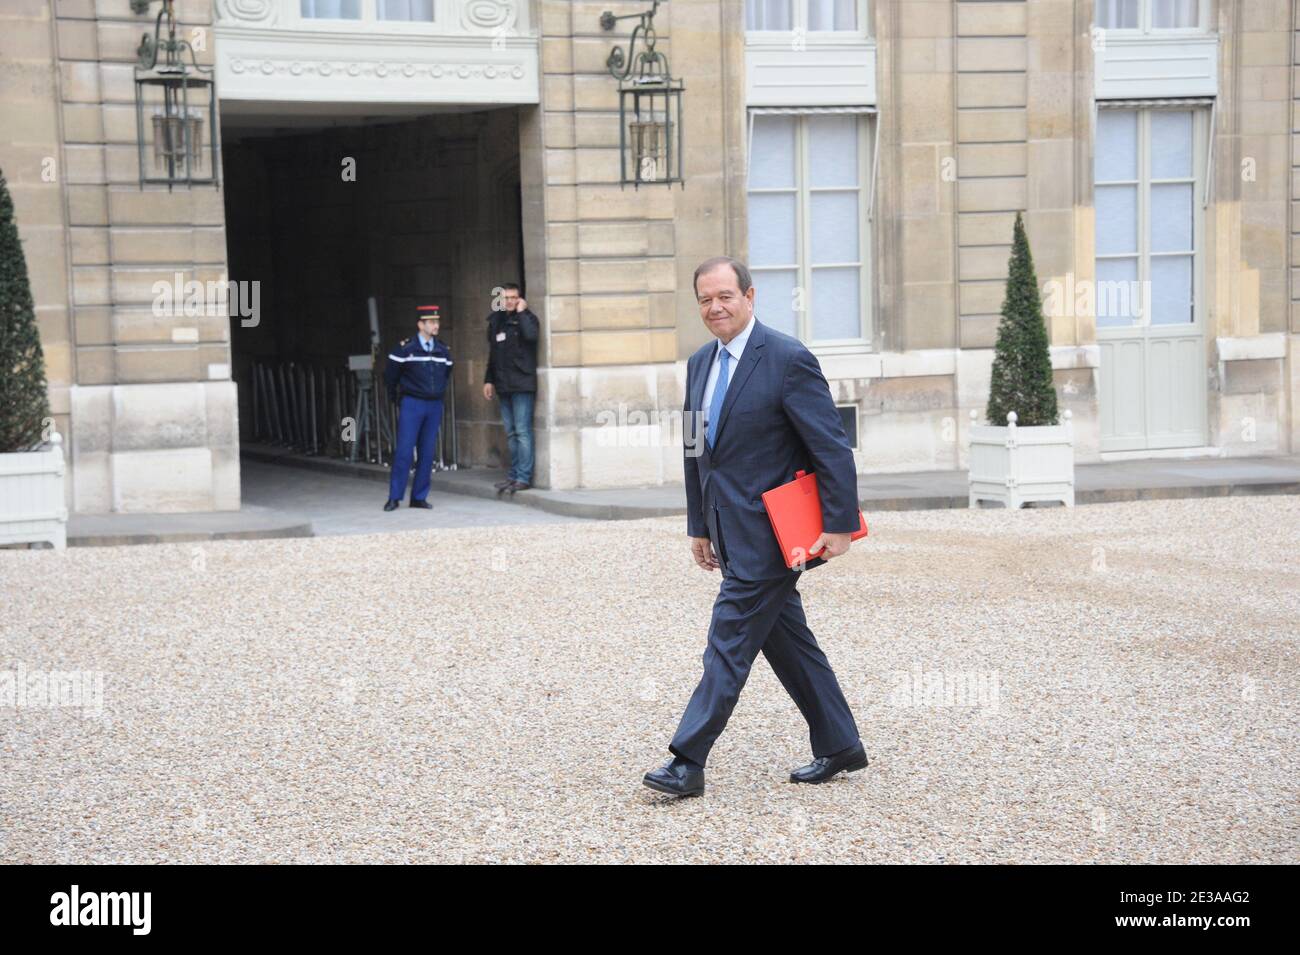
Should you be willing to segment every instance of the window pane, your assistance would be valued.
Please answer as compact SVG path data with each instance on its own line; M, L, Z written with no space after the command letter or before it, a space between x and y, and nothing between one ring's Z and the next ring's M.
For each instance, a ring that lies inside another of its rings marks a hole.
M794 269L777 271L758 270L752 273L755 289L755 314L768 326L791 335L798 335L794 305L794 294L797 273Z
M1152 310L1151 323L1156 325L1183 324L1192 322L1192 285L1193 269L1192 256L1156 256L1151 259L1151 287Z
M1098 27L1109 29L1134 29L1138 27L1138 0L1096 0L1095 14Z
M859 258L859 237L858 196L856 192L812 193L810 204L811 208L811 253L813 265L858 262Z
M796 228L796 198L794 194L754 194L749 197L749 240L751 265L792 265L797 263L795 234Z
M1198 0L1152 0L1152 26L1157 29L1194 28L1198 26Z
M747 30L788 31L792 29L792 0L746 0L746 26Z
M858 0L808 0L808 30L813 31L852 31L857 29L856 5Z
M1172 111L1157 109L1151 111L1150 123L1151 147L1151 175L1152 179L1190 177L1192 173L1193 126L1191 111Z
M1166 184L1151 186L1150 214L1151 252L1191 251L1193 226L1193 188L1191 184Z
M813 309L812 340L826 340L861 337L860 289L862 273L858 267L848 268L812 269L813 283L811 303Z
M846 115L842 116L815 116L809 118L810 185L814 187L833 186L857 186L859 177L858 154L858 122L856 116Z
M381 20L419 21L432 22L434 18L433 9L434 0L377 0L377 17Z
M1095 146L1095 180L1099 182L1119 180L1134 180L1138 179L1137 166L1137 112L1133 110L1120 110L1104 109L1097 112L1097 140Z
M1102 255L1131 252L1137 252L1137 185L1124 186L1099 186L1095 188L1096 242L1096 253Z
M300 8L302 17L307 18L332 19L360 19L360 0L300 0Z
M1141 306L1140 290L1138 284L1138 259L1134 257L1121 259L1100 259L1096 261L1096 279L1094 305L1097 327L1125 326L1134 324Z
M749 184L750 188L793 188L795 184L795 139L796 118L792 116L759 116L754 117L752 152L750 159Z

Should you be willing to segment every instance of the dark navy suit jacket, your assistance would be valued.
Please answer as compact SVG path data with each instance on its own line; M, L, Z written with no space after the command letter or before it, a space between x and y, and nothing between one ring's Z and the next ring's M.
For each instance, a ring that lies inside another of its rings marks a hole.
M797 339L764 326L756 318L741 359L734 367L719 418L715 447L709 448L701 422L706 381L719 344L715 338L688 359L685 409L685 479L690 537L709 537L726 573L749 581L773 579L792 573L783 559L760 495L793 479L800 469L817 475L825 532L844 533L859 529L856 466L844 427L817 359ZM825 562L813 557L804 565L807 569Z

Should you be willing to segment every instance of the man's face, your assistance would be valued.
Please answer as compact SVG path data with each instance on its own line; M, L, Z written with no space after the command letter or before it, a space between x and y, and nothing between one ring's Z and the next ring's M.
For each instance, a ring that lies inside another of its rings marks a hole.
M419 321L419 328L426 338L436 337L440 327L440 322L438 318L421 318Z
M702 320L712 334L727 343L745 328L753 314L754 288L750 288L743 293L739 289L736 275L731 266L724 264L708 272L700 275L697 284L697 299Z
M502 300L503 310L507 312L512 312L516 311L520 298L519 291L515 289L505 289L502 294Z

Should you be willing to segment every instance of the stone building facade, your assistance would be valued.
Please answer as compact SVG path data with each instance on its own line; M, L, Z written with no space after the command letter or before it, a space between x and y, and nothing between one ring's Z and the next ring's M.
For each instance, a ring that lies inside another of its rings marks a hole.
M217 79L224 167L221 188L140 189L133 93L135 50L151 18L133 14L128 0L8 0L0 11L0 153L28 256L57 425L70 440L69 506L79 512L217 510L239 507L239 447L249 436L248 364L275 355L332 362L366 347L365 299L377 297L384 341L406 333L409 305L431 298L444 304L444 335L454 348L460 464L500 464L505 445L494 407L479 393L486 350L481 328L494 284L517 277L543 320L536 484L555 488L646 485L680 480L679 414L686 358L706 340L690 287L694 265L719 251L744 257L756 268L760 318L802 335L818 355L867 472L962 468L969 411L983 412L1015 212L1023 211L1045 299L1059 399L1073 414L1077 462L1146 455L1293 453L1299 445L1300 354L1300 0L665 0L654 18L658 42L684 83L684 187L619 185L619 94L604 62L632 20L603 31L601 13L640 13L651 0L176 0L177 17ZM155 285L181 278L264 282L261 324L159 313ZM336 173L349 156L360 170L351 188Z

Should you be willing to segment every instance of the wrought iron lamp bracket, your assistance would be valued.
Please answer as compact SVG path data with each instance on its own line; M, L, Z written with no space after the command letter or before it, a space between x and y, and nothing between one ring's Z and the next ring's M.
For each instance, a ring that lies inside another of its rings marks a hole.
M628 79L636 67L639 75L667 79L669 75L668 63L665 56L655 50L656 37L653 21L661 0L654 0L649 10L638 13L616 16L608 10L601 14L600 23L603 30L612 31L620 20L636 19L640 22L634 27L625 55L622 47L616 46L612 49L605 63L613 77L621 81ZM639 53L635 52L639 37L645 48Z

